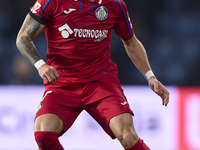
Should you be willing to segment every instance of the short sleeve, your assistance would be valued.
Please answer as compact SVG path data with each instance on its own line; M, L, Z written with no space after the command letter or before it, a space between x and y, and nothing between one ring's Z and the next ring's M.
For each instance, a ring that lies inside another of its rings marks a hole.
M121 38L126 41L132 38L134 34L133 28L128 12L127 7L123 0L113 0L119 5L118 10L118 18L116 24L114 26L114 30L117 35Z
M52 3L56 1L54 0L37 0L34 5L30 8L30 10L29 14L37 21L42 24L44 24L48 22L53 16L55 10L54 6L55 8L55 4Z

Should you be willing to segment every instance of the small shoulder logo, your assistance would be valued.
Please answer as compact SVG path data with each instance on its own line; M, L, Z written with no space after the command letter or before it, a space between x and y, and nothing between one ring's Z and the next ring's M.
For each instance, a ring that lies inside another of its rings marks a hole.
M96 13L95 13L97 18L100 20L105 20L107 18L108 14L108 12L106 8L102 6L101 6L96 9Z
M33 14L37 13L36 9L37 11L41 6L42 5L38 2L37 1L31 9L32 13L35 13Z

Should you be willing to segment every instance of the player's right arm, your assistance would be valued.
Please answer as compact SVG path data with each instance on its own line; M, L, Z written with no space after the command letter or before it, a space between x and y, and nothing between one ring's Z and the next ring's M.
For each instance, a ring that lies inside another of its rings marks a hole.
M33 39L39 35L44 28L44 25L39 23L28 14L25 19L19 32L17 36L17 38L16 43L17 47L21 53L28 61L34 65L37 61L42 59L40 55L39 55L35 46L33 42ZM44 79L46 83L52 83L56 82L59 78L59 76L56 70L53 66L47 65L46 63L44 64L38 68L38 72L42 79Z

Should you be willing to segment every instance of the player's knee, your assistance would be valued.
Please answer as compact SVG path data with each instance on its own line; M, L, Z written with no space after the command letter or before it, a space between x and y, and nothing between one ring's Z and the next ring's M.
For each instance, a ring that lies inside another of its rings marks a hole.
M125 130L118 136L120 137L117 137L124 148L127 148L133 145L137 142L139 138L136 132L130 129L131 130Z
M53 114L45 114L38 116L35 121L35 131L42 131L55 132L59 134L64 130L64 125L62 120L57 116Z
M48 149L48 150L55 146L59 148L57 149L59 149L61 145L60 144L58 140L58 133L54 132L47 132L41 131L37 131L37 133L36 131L34 135L35 135L36 144L37 143L39 148L42 149Z

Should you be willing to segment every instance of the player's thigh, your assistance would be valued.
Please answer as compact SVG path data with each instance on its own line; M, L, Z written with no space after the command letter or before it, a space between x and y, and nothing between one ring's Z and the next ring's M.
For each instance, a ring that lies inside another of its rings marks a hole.
M59 133L59 137L60 136L66 132L71 126L77 117L83 109L81 107L80 98L73 97L68 95L69 94L65 94L65 90L59 89L53 89L50 91L45 91L44 94L43 98L39 105L39 108L36 114L35 121L35 129L38 131L50 131Z
M109 123L109 127L117 138L119 138L126 135L130 135L137 139L138 137L137 133L136 133L133 123L132 114L130 113L124 113L120 114L112 118Z
M55 114L47 113L48 114L43 114L37 117L35 121L35 131L42 131L55 132L59 134L63 131L64 127L63 121L56 115Z

